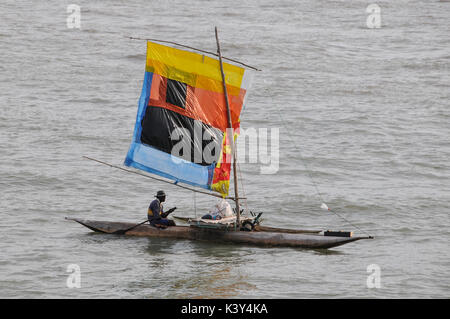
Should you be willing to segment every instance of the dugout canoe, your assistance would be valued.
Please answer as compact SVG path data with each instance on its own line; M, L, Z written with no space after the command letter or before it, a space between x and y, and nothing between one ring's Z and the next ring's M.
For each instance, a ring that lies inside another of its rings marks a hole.
M189 226L174 226L163 229L156 228L149 225L141 225L125 233L125 235L130 236L183 239L236 244L269 247L286 247L316 249L326 249L335 247L362 239L368 239L371 237L349 237L325 236L320 234L306 233L296 233L265 231L227 231L221 230L200 228ZM65 219L74 221L90 229L95 232L104 233L112 233L116 231L134 227L135 223L88 220L68 217Z
M283 233L303 233L316 234L321 232L321 230L310 230L298 229L278 228L265 226L257 225L255 227L256 231L270 232ZM172 216L175 220L187 223L191 220L195 220L195 217L174 216Z

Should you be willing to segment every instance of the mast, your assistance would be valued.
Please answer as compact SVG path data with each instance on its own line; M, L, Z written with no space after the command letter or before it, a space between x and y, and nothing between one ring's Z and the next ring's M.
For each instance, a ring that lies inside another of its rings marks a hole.
M217 50L219 58L222 81L225 98L227 113L228 125L231 132L231 147L232 153L233 173L234 187L235 195L236 213L236 217L237 231L240 227L240 211L238 191L238 185L236 163L236 155L234 141L234 131L232 125L231 114L230 110L227 90L226 86L225 75L223 69L222 57L220 49L220 45L218 37L218 31L216 26L215 29L215 34L217 45ZM227 137L230 138L230 136Z

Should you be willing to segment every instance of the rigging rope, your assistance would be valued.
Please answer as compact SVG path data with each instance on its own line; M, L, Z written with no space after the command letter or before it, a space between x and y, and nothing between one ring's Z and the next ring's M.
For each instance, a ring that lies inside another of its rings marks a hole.
M356 228L363 233L369 236L369 237L373 237L372 236L336 212L335 211L334 209L332 210L326 205L322 195L307 165L306 161L303 157L298 146L297 145L292 139L290 135L291 134L287 134L288 138L289 138L292 145L294 145L294 146L297 151L301 161L313 185L317 195L322 203L321 208L325 209L331 212L346 222L351 226ZM288 132L287 128L284 123L286 123L281 114L282 112L278 105L278 104L275 103L276 107L278 108L278 112L277 112L280 118L282 125L286 132L287 130Z
M194 191L194 207L195 219L197 219L197 213L196 198L196 194Z
M249 211L248 206L247 198L246 198L244 186L242 176L240 166L238 161L237 165L238 169L239 177L241 184L241 185L243 196L245 199L243 200L245 208L245 212L243 212L248 214Z

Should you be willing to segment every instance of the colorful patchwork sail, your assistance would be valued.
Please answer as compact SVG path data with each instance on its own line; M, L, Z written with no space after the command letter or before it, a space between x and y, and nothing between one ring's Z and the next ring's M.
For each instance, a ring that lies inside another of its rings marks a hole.
M123 164L179 182L219 192L224 196L228 194L231 166L231 133L227 134L227 112L219 61L204 55L174 48L147 41L147 50L146 69L132 142L125 160ZM234 135L239 132L240 116L251 80L252 71L227 63L223 63Z

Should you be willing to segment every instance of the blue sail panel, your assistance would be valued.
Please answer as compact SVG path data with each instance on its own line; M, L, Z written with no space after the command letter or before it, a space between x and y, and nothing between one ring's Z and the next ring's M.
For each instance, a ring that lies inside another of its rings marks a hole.
M210 189L210 186L214 165L210 166L202 166L171 155L140 143L132 143L130 150L125 161L125 165L129 166L176 181L207 189Z

